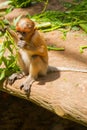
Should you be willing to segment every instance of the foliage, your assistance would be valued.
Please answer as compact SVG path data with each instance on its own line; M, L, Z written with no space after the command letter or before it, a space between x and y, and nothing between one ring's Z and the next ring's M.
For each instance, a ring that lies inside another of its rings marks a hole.
M72 6L71 10L69 9L68 11L62 12L58 11L54 11L50 10L42 13L41 14L37 14L33 16L32 15L32 19L38 23L43 25L44 23L49 22L50 22L50 26L45 28L45 25L42 29L44 32L54 30L62 27L65 28L71 28L76 27L73 29L78 29L79 26L84 30L87 32L87 28L84 29L84 26L87 26L84 24L87 24L87 0L83 0L83 1L78 4L79 5L75 4L76 5Z
M86 50L87 46L87 45L83 45L85 46L80 46L80 53L83 53L84 51L85 48Z
M18 8L21 7L28 7L31 3L40 2L46 2L46 0L10 0L12 5Z
M15 48L16 51L16 46L15 46L13 38L11 36L8 31L4 32L2 31L2 33L0 33L4 36L4 40L3 43L0 44L0 67L1 65L0 70L0 80L2 80L13 73L19 71L19 67L17 65L17 59L16 61L17 56L15 53L15 56L13 52ZM0 27L2 27L2 30L4 29L5 23L4 21L0 21ZM6 52L8 52L8 54L6 57Z

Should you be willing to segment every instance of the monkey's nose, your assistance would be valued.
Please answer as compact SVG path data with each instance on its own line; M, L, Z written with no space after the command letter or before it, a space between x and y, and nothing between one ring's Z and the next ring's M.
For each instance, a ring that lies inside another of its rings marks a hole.
M21 35L19 38L20 40L24 40L24 39Z

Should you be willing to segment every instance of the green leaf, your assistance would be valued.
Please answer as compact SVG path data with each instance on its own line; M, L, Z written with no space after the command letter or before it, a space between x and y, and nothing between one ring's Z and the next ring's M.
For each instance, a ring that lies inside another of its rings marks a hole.
M5 66L7 67L7 61L6 57L2 56L2 60Z
M87 34L87 23L85 24L86 23L82 24L79 24L79 25Z
M4 47L2 43L0 46L0 59L3 55L5 50L4 51Z
M13 38L11 36L8 31L6 31L4 36L5 37L5 41L2 43L4 44L0 44L0 66L3 66L4 64L4 68L0 67L0 80L1 80L15 72L18 72L19 71L19 67L17 66L16 55L15 56L13 52L15 48L15 53L16 51L16 46L15 46ZM8 55L6 57L5 52L6 52L8 51Z
M17 23L22 16L23 15L19 15L18 17L13 19L13 24L15 27Z
M72 29L73 31L77 31L81 29L80 28L76 26L73 26Z
M7 13L7 14L11 12L14 8L12 5L11 7L7 8L5 12Z
M1 80L5 78L5 69L2 69L1 73L0 71L0 80Z

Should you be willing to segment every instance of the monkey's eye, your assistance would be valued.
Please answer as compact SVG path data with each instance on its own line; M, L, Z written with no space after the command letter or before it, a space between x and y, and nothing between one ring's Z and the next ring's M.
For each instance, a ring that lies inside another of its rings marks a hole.
M27 34L25 33L27 32L17 31L17 33L23 35L21 36L25 36Z

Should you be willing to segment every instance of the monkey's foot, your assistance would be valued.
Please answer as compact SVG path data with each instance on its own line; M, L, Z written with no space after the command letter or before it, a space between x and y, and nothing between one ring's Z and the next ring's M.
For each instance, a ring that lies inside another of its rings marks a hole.
M11 86L15 81L15 80L20 79L24 77L24 73L16 73L12 74L7 80L7 84L8 82Z
M27 79L20 87L21 91L22 89L27 93L31 92L30 91L30 89L32 85L35 80L33 79Z

